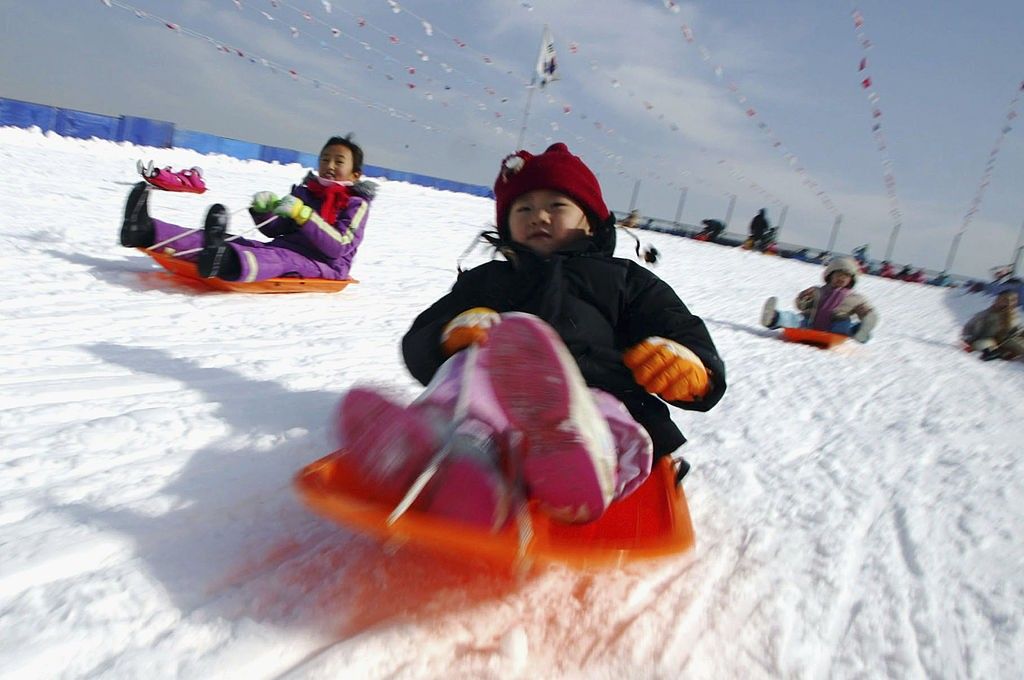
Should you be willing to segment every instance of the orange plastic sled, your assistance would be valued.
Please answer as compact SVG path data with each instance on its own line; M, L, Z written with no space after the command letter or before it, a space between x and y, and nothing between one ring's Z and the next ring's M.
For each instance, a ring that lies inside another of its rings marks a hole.
M560 563L579 568L613 566L636 560L655 558L684 552L694 546L694 533L684 492L674 481L674 468L670 459L664 457L656 463L651 475L637 490L621 501L612 504L601 518L589 524L575 525L552 522L532 501L529 506L533 535L521 549L517 523L511 522L500 533L492 533L409 509L391 525L386 522L392 509L359 488L341 450L304 467L295 478L295 487L304 502L317 512L342 525L386 539L413 542L438 551L482 558L492 562L513 566L540 563Z
M310 278L273 278L251 282L226 281L222 279L201 277L194 262L163 253L140 248L141 251L150 256L168 271L184 278L202 283L214 289L236 292L257 293L273 293L336 292L341 290L351 283L359 283L354 279L335 280Z
M824 349L829 349L846 341L849 336L826 331L804 328L784 328L782 331L782 338L787 341L811 345Z

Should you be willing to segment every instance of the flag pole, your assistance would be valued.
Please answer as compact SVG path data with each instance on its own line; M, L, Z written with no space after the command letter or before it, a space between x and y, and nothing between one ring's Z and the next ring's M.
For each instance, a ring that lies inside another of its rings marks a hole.
M558 78L556 74L555 48L549 27L545 25L543 30L540 49L532 78L528 87L528 94L523 114L522 124L517 142L516 149L521 149L524 142L533 95L538 86L542 88L549 82Z
M515 149L519 150L523 148L523 144L527 128L527 123L533 95L536 88L536 78L533 78L528 88L528 94L523 114L521 128Z

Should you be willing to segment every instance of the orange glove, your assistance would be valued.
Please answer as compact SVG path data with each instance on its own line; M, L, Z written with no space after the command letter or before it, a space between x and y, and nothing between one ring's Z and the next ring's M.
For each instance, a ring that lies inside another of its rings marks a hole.
M483 344L486 340L488 329L499 322L501 317L495 310L485 307L475 307L460 313L445 326L442 332L442 349L446 357L450 356L472 344Z
M635 380L649 392L657 395L668 401L694 401L706 395L710 387L707 370L699 358L689 349L675 341L653 335L624 352L624 363L632 370Z

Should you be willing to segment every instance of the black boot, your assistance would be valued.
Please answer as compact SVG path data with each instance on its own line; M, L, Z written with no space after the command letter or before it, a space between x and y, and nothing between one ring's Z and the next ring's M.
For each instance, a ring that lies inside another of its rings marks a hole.
M215 277L227 280L237 280L241 274L241 266L239 258L234 249L225 244L225 238L227 227L227 210L222 204L214 204L209 208L204 225L204 246L199 256L197 265L200 276L207 278Z
M127 247L140 247L145 248L153 245L155 241L155 229L152 221L148 213L148 199L149 185L145 182L139 182L133 187L126 202L124 218L120 234L121 245Z
M675 480L676 484L679 485L688 473L691 467L689 463L685 459L680 457L676 460L677 466Z

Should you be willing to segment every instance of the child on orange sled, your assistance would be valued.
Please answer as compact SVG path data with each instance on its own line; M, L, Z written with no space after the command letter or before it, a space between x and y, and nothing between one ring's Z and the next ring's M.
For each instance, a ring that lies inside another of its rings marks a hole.
M169 253L192 251L182 257L196 262L201 276L248 282L283 276L339 280L347 278L356 252L362 240L375 185L361 180L364 151L348 137L331 137L320 152L317 174L309 173L302 184L293 186L290 194L281 198L268 191L257 192L253 197L249 212L263 234L273 239L270 243L240 238L227 238L227 210L222 204L215 204L209 209L203 230L192 230L151 218L148 213L148 184L141 182L135 185L128 198L120 238L121 244L127 247L156 248Z
M850 336L862 343L868 342L879 318L877 313L863 295L852 291L859 271L856 261L848 257L841 257L832 260L825 268L824 275L825 285L810 287L800 292L796 299L797 312L776 310L777 298L772 296L766 300L762 308L761 324L769 328L810 328ZM858 317L855 324L852 317Z
M563 143L555 143L539 156L522 150L505 158L495 185L497 231L482 235L505 257L461 273L451 291L419 315L402 341L407 368L427 389L406 409L368 387L352 389L341 401L338 426L341 443L364 481L384 501L497 531L531 498L554 519L575 523L596 520L612 502L632 492L650 473L653 458L669 455L685 442L665 404L705 412L720 400L726 388L725 369L702 320L689 311L669 285L638 263L614 257L615 218L605 205L596 176Z

